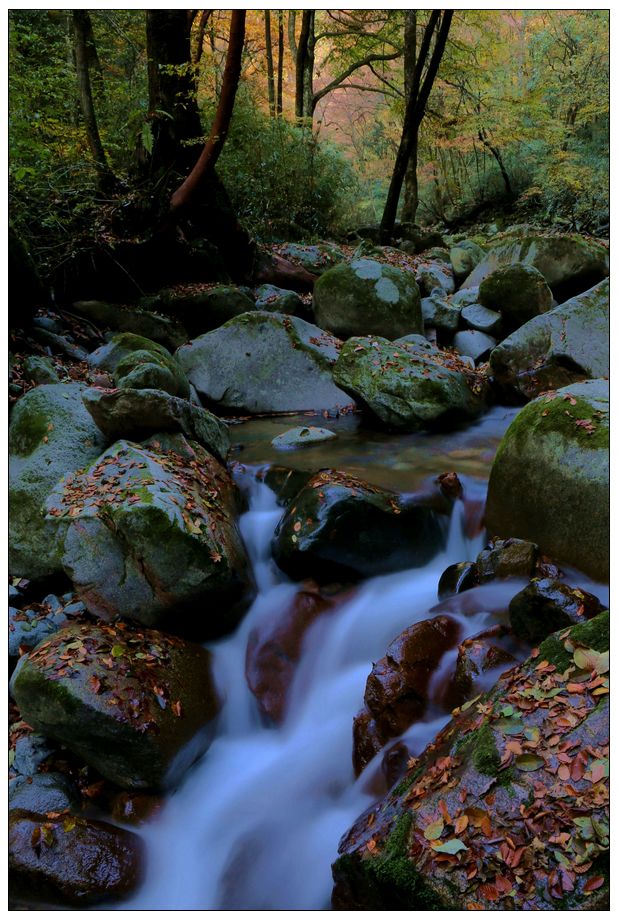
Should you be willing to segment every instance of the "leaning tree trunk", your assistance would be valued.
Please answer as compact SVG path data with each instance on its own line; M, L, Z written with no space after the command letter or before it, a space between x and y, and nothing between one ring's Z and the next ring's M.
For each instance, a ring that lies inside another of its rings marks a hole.
M278 12L278 51L277 74L277 91L276 114L281 116L283 112L283 69L284 47L284 38L283 13L280 9Z
M267 79L268 91L269 109L271 117L275 115L275 88L274 71L272 47L271 27L270 10L264 10L265 44L267 71Z
M308 10L303 10L301 29L297 47L296 63L295 109L296 119L301 120L312 112L305 112L305 88L306 80L305 75L307 64L309 39L312 28L312 11Z
M88 143L97 173L98 184L100 191L109 191L114 181L100 137L94 106L88 65L89 55L88 45L92 34L92 28L87 10L73 10L72 16L75 47L75 58L78 83L80 104L86 131Z
M418 133L428 100L445 48L454 11L444 11L435 43L424 77L421 82L424 65L429 53L431 41L440 13L434 10L431 15L423 37L415 68L411 93L407 100L401 139L397 154L380 227L380 238L383 243L390 242L393 236L396 214L402 187L413 147L418 143Z
M405 10L404 40L404 93L407 100L412 92L416 62L417 24L417 10ZM401 217L402 221L414 223L418 206L418 182L417 178L418 156L418 144L415 138L412 145L409 162L406 170L404 184L404 198Z

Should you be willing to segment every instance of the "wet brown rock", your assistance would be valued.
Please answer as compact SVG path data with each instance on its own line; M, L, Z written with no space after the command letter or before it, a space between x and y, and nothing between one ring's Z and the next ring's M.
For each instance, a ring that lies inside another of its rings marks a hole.
M519 539L512 538L496 541L480 553L476 561L478 576L481 583L497 578L519 577L530 578L534 575L539 557L539 547L534 543Z
M54 817L38 815L24 810L15 810L11 815L9 825L9 877L12 898L23 899L29 904L87 906L104 901L124 898L133 892L141 881L143 849L141 838L131 832L105 823L66 814Z
M579 588L573 588L554 579L546 578L534 580L513 598L509 606L509 616L514 633L521 638L532 643L540 642L557 629L584 622L600 612L603 607L597 597Z
M505 670L511 665L515 665L518 659L514 653L516 644L511 638L511 631L503 626L496 626L464 641L459 647L453 683L455 699L452 705L458 705L462 699L468 698L475 692L475 683L486 674L499 667Z
M403 632L388 647L386 655L375 664L367 680L364 699L366 707L355 717L353 761L356 773L360 773L375 753L382 748L387 741L399 735L422 717L427 706L430 681L445 651L455 646L458 642L460 629L457 621L447 616L437 616L432 619L421 621Z

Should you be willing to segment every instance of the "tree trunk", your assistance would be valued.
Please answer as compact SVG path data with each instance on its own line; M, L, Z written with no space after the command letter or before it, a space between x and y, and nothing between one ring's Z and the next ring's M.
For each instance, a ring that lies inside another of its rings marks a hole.
M89 18L87 10L73 10L72 16L75 47L75 59L81 109L84 121L88 143L97 172L99 189L108 190L114 181L100 137L94 106L88 66L88 50L87 46L88 34L92 35L92 27L88 28Z
M208 139L197 162L189 175L171 197L170 208L173 215L186 211L196 200L199 192L208 178L213 173L214 167L224 145L231 119L241 71L242 55L244 43L246 10L232 10L228 49L219 102Z
M212 10L203 10L201 14L197 32L196 43L193 59L193 63L199 64L203 53L203 49L205 33L208 22L212 13Z
M423 69L428 55L432 37L439 17L439 12L434 10L424 31L423 39L414 70L411 91L407 100L401 139L397 154L380 227L380 236L383 243L389 242L392 238L399 199L412 150L418 142L418 133L428 100L445 48L452 19L453 12L448 10L444 11L435 44L423 79Z
M283 112L283 70L284 48L284 38L283 13L280 9L278 12L278 52L277 75L277 92L276 113L279 117Z
M138 163L151 177L171 170L183 175L195 160L195 149L182 143L201 136L201 127L195 92L195 83L191 69L187 67L191 60L187 10L146 10L146 32L148 63L149 121L151 136L151 151L146 150L143 141L138 150Z
M265 42L267 69L268 99L270 115L275 116L275 90L274 71L272 47L270 11L265 9L264 14L265 36Z
M105 95L104 89L103 74L102 66L99 57L93 30L91 18L87 10L84 10L85 16L85 27L86 33L85 38L87 59L93 94L97 102L103 100Z
M288 10L288 43L293 62L296 63L297 52L296 33L295 35L296 27L296 10Z
M479 138L483 144L491 153L494 157L497 163L504 183L506 195L509 199L513 198L513 191L509 176L504 163L500 150L490 142L484 129L480 129L479 132Z
M404 40L404 90L406 101L412 92L416 62L417 26L417 10L405 10ZM404 200L402 210L402 221L414 223L418 204L417 162L418 156L418 143L414 142L411 149L410 158L405 176L404 191Z
M308 10L303 10L301 30L298 43L296 58L296 82L295 105L295 112L297 120L301 120L309 113L305 112L304 106L305 102L305 72L307 64L308 48L312 22L312 11Z
M305 55L303 82L303 116L310 127L314 108L313 103L313 82L315 51L315 11L309 11L309 27L306 56Z

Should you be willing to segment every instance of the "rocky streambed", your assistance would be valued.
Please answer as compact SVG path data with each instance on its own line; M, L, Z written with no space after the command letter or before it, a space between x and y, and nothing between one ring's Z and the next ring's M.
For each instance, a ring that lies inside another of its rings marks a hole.
M318 276L312 298L266 286L252 291L223 284L153 293L140 304L75 303L70 310L43 311L12 333L10 455L10 874L16 907L119 904L130 909L600 909L607 904L608 648L608 293L605 248L597 241L514 228L504 234L445 239L420 253L405 239L398 250L363 242L355 252L334 246L292 247L287 254Z

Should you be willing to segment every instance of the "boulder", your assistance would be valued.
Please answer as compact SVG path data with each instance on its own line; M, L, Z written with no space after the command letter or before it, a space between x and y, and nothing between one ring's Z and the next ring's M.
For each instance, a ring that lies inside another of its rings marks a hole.
M604 673L607 666L608 617L603 614L583 625L571 628L570 635L556 634L541 645L539 655L504 673L493 689L473 705L459 711L423 753L409 763L406 775L381 801L369 807L342 839L334 868L333 908L341 910L578 910L600 910L608 907L607 850L609 844L608 771L608 700L594 692L608 683L605 673L598 678L591 661ZM595 651L574 688L572 677L578 645Z
M534 317L547 312L552 308L553 302L552 292L541 273L532 266L522 263L516 263L498 268L486 277L480 284L478 294L479 303L485 307L501 313L502 325L506 332L512 332Z
M88 358L89 367L112 373L117 386L138 389L161 389L172 395L188 398L189 394L189 385L183 372L166 349L157 343L130 333L123 333L113 337L109 342L94 351Z
M441 576L438 585L438 600L442 601L450 597L474 587L478 585L478 580L475 562L462 562L453 564L447 567Z
M336 433L328 429L311 426L293 428L272 439L273 446L279 449L294 449L334 439L337 437Z
M339 247L333 244L323 243L311 245L292 243L287 243L277 247L278 253L284 258L299 264L310 273L319 276L344 260L346 256Z
M449 301L452 306L460 308L478 303L478 287L472 287L474 288L461 289L450 296Z
M142 880L144 849L141 839L133 832L96 820L64 815L51 817L20 809L11 812L9 823L9 881L11 897L25 902L30 910L38 904L45 910L49 910L51 905L58 907L87 907L103 901L112 901L126 898L136 890Z
M53 384L61 381L56 370L53 362L50 358L32 355L26 357L23 363L23 373L24 379L32 381L37 384Z
M456 281L460 282L468 276L476 266L484 257L486 253L481 247L471 240L463 240L453 245L450 250L450 259Z
M95 300L73 302L71 310L75 313L87 319L98 326L107 327L118 332L127 332L153 341L173 351L188 340L188 333L181 323L172 317L150 312L139 307L111 303Z
M434 427L442 427L479 416L483 409L482 386L475 372L454 355L431 348L403 342L392 343L382 338L350 338L343 347L334 370L334 380L341 388L370 409L373 414L389 427L411 431Z
M274 464L258 471L257 479L264 482L273 492L277 499L277 503L282 506L287 506L300 490L307 484L314 474L311 470L301 470Z
M199 337L176 352L177 360L204 401L232 411L255 413L284 412L306 410L336 410L350 405L351 399L333 383L332 368L338 354L340 342L317 327L298 318L270 312L255 311L236 318L215 331Z
M271 284L264 284L257 288L255 294L256 298L255 307L256 310L280 313L282 314L299 315L306 311L302 300L296 292L283 289Z
M309 628L319 617L332 610L336 603L334 599L322 594L315 585L310 584L296 594L291 602L279 616L262 620L250 633L247 644L245 671L248 686L256 698L259 710L266 718L278 724L283 721L288 703L288 694L301 654L305 636Z
M195 289L190 284L187 288L167 289L161 291L153 297L144 298L144 305L171 314L179 319L191 337L203 334L219 327L229 320L255 308L253 296L250 288L231 285L218 285Z
M538 644L554 631L584 622L601 612L602 606L598 598L578 588L573 588L554 579L546 578L533 580L511 600L509 607L509 617L514 634L533 645Z
M123 438L140 440L158 432L179 432L189 439L196 441L224 463L231 445L226 425L210 412L183 399L170 395L162 390L125 388L112 390L89 388L83 394L84 404L99 428L110 442Z
M461 286L465 288L479 286L482 281L499 267L522 262L535 268L542 274L558 303L582 292L604 279L609 273L608 249L599 241L572 234L557 234L519 233L489 251L486 257L480 261Z
M82 402L83 385L76 383L41 385L25 394L14 407L9 428L9 512L11 523L9 534L9 572L31 578L41 577L61 570L55 537L56 527L44 518L43 505L60 477L88 464L100 454L105 444L104 439Z
M247 592L250 578L246 553L236 522L237 508L234 487L225 469L198 444L173 435L166 444L162 435L143 445L119 440L88 468L61 481L47 502L47 518L57 522L63 533L62 565L90 612L108 620L120 616L151 626L167 625L171 632L183 631L204 638L224 634L235 627L244 610L239 605Z
M464 330L455 334L453 341L453 346L461 355L470 357L474 362L478 363L488 359L491 352L497 343L496 339L482 332L474 330Z
M326 470L318 473L299 491L277 527L273 540L274 558L281 569L295 579L310 577L322 582L359 579L423 565L436 554L443 545L444 535L438 517L430 510L412 503L406 504L395 494L338 471Z
M455 289L455 283L452 268L441 260L433 260L420 263L416 270L416 278L421 291L424 295L430 295L436 288L444 295L448 295L454 293Z
M452 306L439 290L434 290L430 296L426 297L421 300L421 310L425 327L433 327L444 333L453 333L457 330L460 320L460 309Z
M366 683L363 708L355 718L353 731L354 739L353 761L356 774L360 773L374 756L390 740L397 737L422 718L428 708L430 681L445 652L459 644L460 626L455 620L447 616L437 616L431 619L424 620L403 631L389 646L384 657L374 664Z
M502 331L502 318L500 313L483 306L477 302L461 308L461 318L466 326L472 329L479 331L496 338L500 338Z
M513 577L529 579L534 576L539 558L539 547L533 542L511 538L506 540L498 540L491 543L489 547L480 552L475 562L476 574L479 583L484 583L496 579L502 579Z
M491 369L499 386L530 399L545 390L554 389L586 378L607 376L609 372L609 281L604 281L588 291L531 320L507 338L491 354Z
M47 773L40 772L28 777L21 775L14 778L9 785L9 812L20 809L41 814L74 810L78 808L80 803L80 797L77 789L64 774L51 772Z
M422 333L423 329L419 290L412 274L373 260L363 258L339 265L323 274L315 284L313 304L316 320L321 326L343 339L356 335L381 335L391 340L409 333Z
M606 380L590 380L542 396L525 406L507 429L492 465L487 496L486 522L489 532L500 537L515 536L538 544L542 552L561 562L568 563L597 579L606 580L609 574L608 542L609 538L609 388Z
M191 763L207 749L212 739L220 703L211 673L210 653L198 645L153 630L127 629L123 623L116 625L79 624L62 630L21 658L11 681L12 692L23 719L36 730L63 744L106 778L126 789L161 789L175 785Z
M456 705L463 699L469 699L487 687L482 686L489 679L492 685L503 671L517 663L518 659L513 653L515 644L507 627L495 625L476 636L464 640L459 647L451 686L448 689L445 702L450 702L450 697Z

